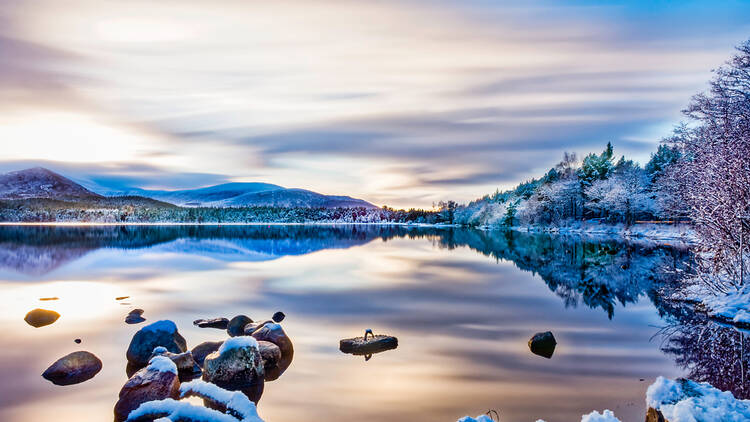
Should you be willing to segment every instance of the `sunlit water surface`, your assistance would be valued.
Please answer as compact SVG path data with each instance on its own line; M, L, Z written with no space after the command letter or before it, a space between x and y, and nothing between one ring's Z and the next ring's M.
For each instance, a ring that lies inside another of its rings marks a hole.
M274 226L224 227L0 227L0 421L110 421L119 390L126 380L125 349L140 325L125 325L124 317L132 308L143 308L147 323L162 319L174 320L191 348L202 341L225 339L224 331L193 327L193 319L241 314L264 320L280 309L288 315L282 324L296 346L293 364L280 379L267 383L258 411L268 421L352 421L450 421L496 409L504 421L575 421L593 409L612 409L623 421L642 420L645 412L644 392L657 375L673 377L686 374L675 363L680 353L665 353L658 332L670 319L655 304L655 286L668 282L670 271L682 266L687 253L673 246L455 229L350 226L334 227ZM75 350L88 350L101 358L105 367L95 378L77 385L58 387L39 376L55 359ZM361 335L365 328L399 337L399 348L375 355L369 360L339 352L338 339ZM526 342L535 332L552 330L559 343L551 360L532 354ZM61 317L52 325L35 329L24 322L24 314L37 307L59 311ZM57 301L39 301L57 295Z

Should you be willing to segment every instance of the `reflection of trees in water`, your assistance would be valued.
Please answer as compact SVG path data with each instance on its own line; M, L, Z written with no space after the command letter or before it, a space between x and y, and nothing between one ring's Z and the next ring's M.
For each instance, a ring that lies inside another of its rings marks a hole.
M539 275L555 293L563 299L567 306L577 306L581 303L592 308L601 308L612 318L616 304L635 303L642 294L648 294L654 302L658 302L657 289L676 280L676 270L683 269L689 262L690 256L686 248L644 241L626 241L609 238L595 238L511 232L487 232L463 230L441 238L441 245L449 248L466 245L485 255L513 262L518 268Z
M658 301L655 288L671 281L671 270L681 268L689 257L685 249L647 242L625 242L612 239L453 228L371 225L312 226L301 225L191 226L8 226L0 227L0 265L27 273L43 273L92 250L105 247L127 249L142 248L184 239L201 242L191 243L192 252L238 254L258 252L271 256L299 255L325 249L342 248L365 244L376 239L387 241L395 238L428 239L440 248L468 247L484 255L513 262L519 269L540 275L550 288L570 306L584 305L602 309L612 318L617 303L624 304L636 302L643 293ZM213 240L221 240L221 245L210 245ZM181 251L187 251L187 246L179 245ZM228 244L236 247L222 247Z
M724 326L702 317L693 316L678 321L662 330L661 334L663 338L662 350L666 353L674 356L677 365L687 371L686 377L696 381L707 382L719 389L732 392L736 398L750 399L750 372L748 368L750 364L750 338L748 334L731 327Z

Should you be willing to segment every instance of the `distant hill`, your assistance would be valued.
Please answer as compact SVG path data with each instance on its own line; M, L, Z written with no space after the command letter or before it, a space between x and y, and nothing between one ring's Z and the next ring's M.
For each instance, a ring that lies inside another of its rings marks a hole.
M173 191L140 189L136 188L117 192L108 192L106 196L98 194L59 174L40 167L0 174L0 201L34 200L34 206L49 206L53 208L62 208L66 204L53 204L54 200L69 203L76 203L77 207L85 207L94 205L108 207L135 206L158 207L169 207L175 205L186 207L240 207L257 206L299 208L347 208L362 207L372 209L379 208L369 202L347 196L336 196L326 195L302 189L290 189L267 183L230 183L195 189Z
M37 167L24 170L16 171L0 175L0 199L12 200L38 198L64 200L90 200L103 198L102 196L93 192L63 176L41 167Z
M362 207L374 209L378 207L366 201L346 196L338 196L326 195L302 189L292 189L272 184L257 183L229 183L196 189L172 191L133 189L125 192L152 198L182 206L227 207L262 206L314 208L343 208Z

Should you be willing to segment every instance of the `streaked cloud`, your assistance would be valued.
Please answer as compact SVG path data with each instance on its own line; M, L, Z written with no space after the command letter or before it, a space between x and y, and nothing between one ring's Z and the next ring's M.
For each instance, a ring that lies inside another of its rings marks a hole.
M733 46L748 36L750 7L740 2L686 2L678 8L647 2L536 1L532 2L476 1L457 3L434 1L343 2L320 0L264 2L227 1L184 1L42 0L35 2L7 2L0 5L0 114L3 169L21 162L55 162L59 168L76 168L74 176L104 190L133 185L164 188L206 185L221 181L261 181L365 198L371 202L399 206L428 206L439 199L469 200L500 187L508 187L553 165L565 149L585 153L611 140L618 151L645 161L660 137L680 119L679 111L693 94L703 88L713 69L731 54Z

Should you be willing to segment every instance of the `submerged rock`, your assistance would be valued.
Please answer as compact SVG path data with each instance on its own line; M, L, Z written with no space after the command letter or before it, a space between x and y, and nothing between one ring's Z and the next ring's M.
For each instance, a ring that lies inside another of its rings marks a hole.
M226 318L221 317L221 318L204 319L200 319L193 321L193 324L201 328L208 328L227 329L229 322L230 321Z
M203 367L204 361L207 356L216 351L220 348L224 341L219 341L217 342L204 342L194 347L191 351L194 359L199 366Z
M227 329L228 334L232 337L238 336L242 336L244 334L245 326L253 321L252 319L244 315L237 315L228 322Z
M101 360L91 353L86 351L78 351L69 354L59 359L50 366L42 375L46 379L57 385L69 385L81 383L94 377L102 368L102 364Z
M137 367L145 366L148 363L154 349L159 346L163 346L167 351L178 354L186 351L187 347L185 339L178 333L176 325L171 320L161 320L142 327L134 336L131 341L126 354L127 360L133 365Z
M144 310L142 309L135 309L131 311L130 311L128 315L126 316L125 321L128 324L135 324L140 323L145 321L147 320L141 316L144 312Z
M37 308L27 313L24 319L28 324L32 326L37 328L49 325L55 322L60 316L60 314L54 311Z
M205 357L203 379L220 387L231 390L241 390L250 396L251 400L257 403L263 390L264 378L264 367L257 340L248 336L239 336L226 340L219 349Z
M278 323L282 322L285 318L285 314L283 313L284 312L278 311L272 316L272 320L277 323Z
M135 373L122 388L119 394L119 399L114 408L115 421L120 422L126 420L131 411L139 407L142 403L170 398L176 399L179 395L179 387L178 372L176 366L169 358L162 356L156 356L150 360L148 366Z
M541 333L537 333L529 340L528 344L531 352L537 355L547 358L551 358L554 352L557 343L553 335L550 331Z

